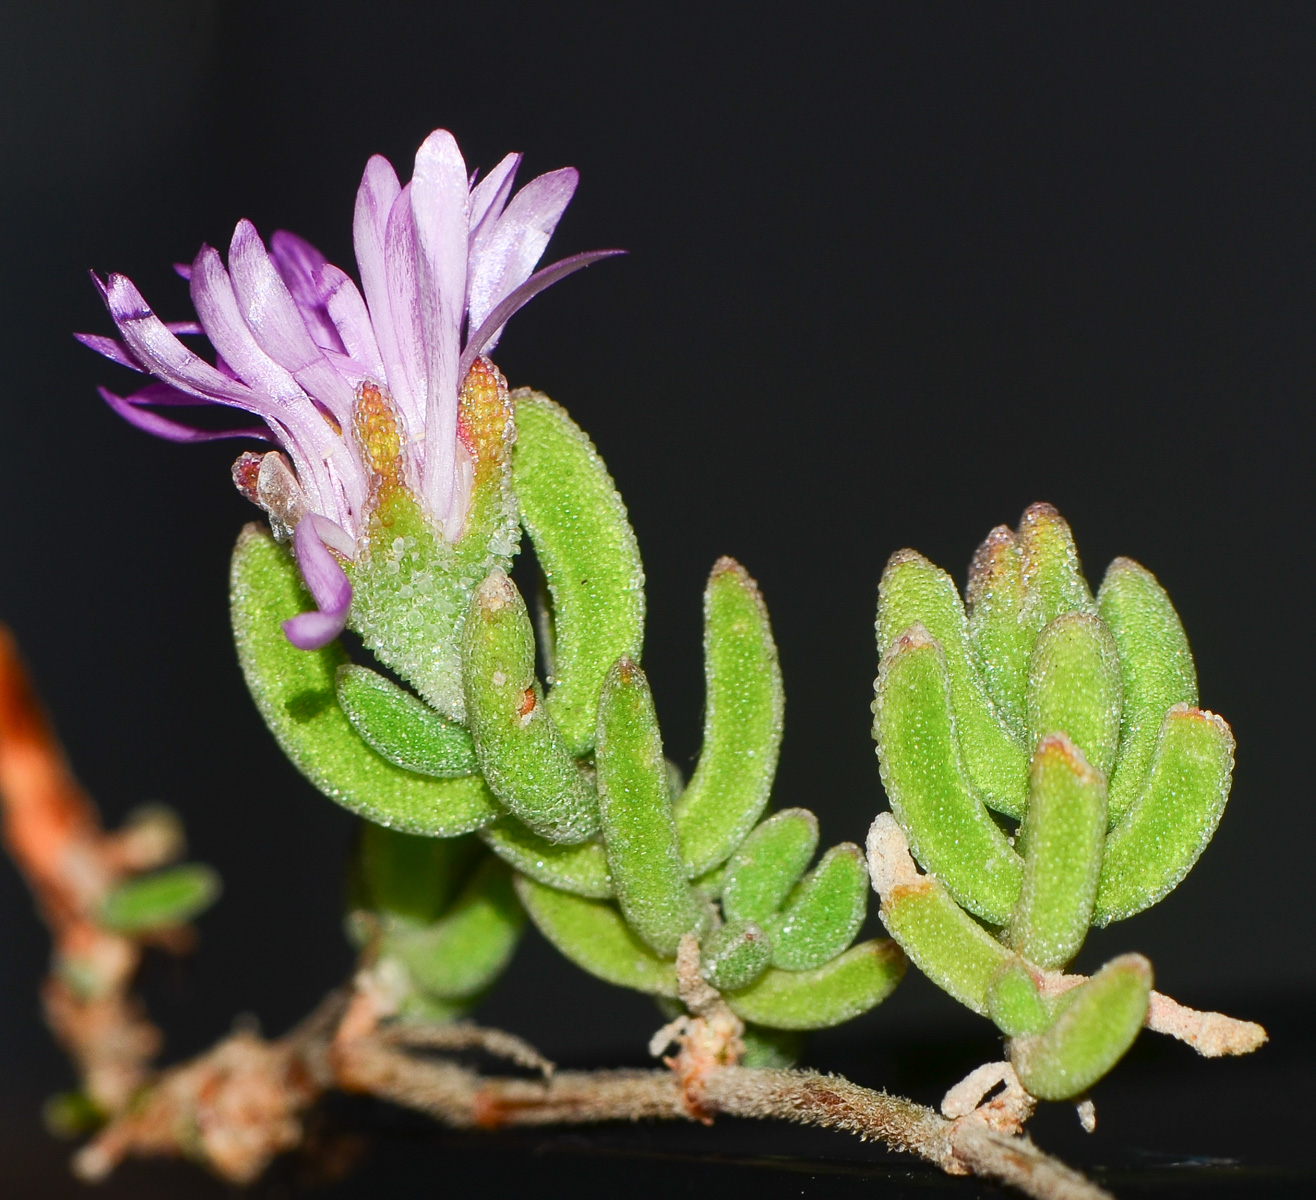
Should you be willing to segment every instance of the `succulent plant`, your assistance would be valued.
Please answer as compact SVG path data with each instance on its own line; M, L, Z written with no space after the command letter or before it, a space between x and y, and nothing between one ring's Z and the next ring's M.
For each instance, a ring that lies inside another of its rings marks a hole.
M873 733L891 812L880 815L869 836L870 865L885 925L920 970L955 999L991 1019L1009 1040L1009 1058L1023 1087L1036 1098L1058 1100L1079 1097L1123 1057L1146 1020L1153 995L1151 964L1137 953L1117 956L1089 979L1060 974L1079 952L1088 930L1130 917L1164 898L1191 870L1220 822L1230 787L1235 742L1225 720L1199 707L1194 663L1177 613L1154 575L1129 558L1115 559L1095 597L1084 578L1069 526L1050 505L1034 504L1016 530L994 528L973 558L964 602L948 574L911 550L892 555L881 582L876 628L881 664L875 688Z

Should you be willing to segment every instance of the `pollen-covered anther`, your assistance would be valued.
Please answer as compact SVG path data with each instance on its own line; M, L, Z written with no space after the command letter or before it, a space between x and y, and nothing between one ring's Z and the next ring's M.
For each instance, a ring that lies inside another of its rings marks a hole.
M463 382L459 400L458 435L463 445L477 465L477 470L506 460L515 437L513 410L505 378L487 357L481 356L474 361Z
M378 480L381 491L399 487L402 483L401 474L403 439L391 401L385 392L373 383L366 382L359 385L353 416L354 431L361 451Z

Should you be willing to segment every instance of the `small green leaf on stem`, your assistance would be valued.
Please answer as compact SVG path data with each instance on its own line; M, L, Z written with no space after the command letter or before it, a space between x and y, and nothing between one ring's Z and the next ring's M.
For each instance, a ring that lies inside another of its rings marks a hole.
M863 851L854 843L842 843L828 850L817 867L796 887L782 911L767 920L764 927L771 939L773 965L788 970L801 971L821 967L850 945L862 924L866 911L869 882Z
M733 921L718 928L705 937L701 945L701 973L706 981L719 990L733 990L749 986L769 968L772 948L767 935L756 923L745 921Z
M366 742L390 762L409 771L442 778L470 775L478 769L471 735L465 727L441 715L421 700L369 668L345 663L338 670L336 680L338 701L353 726Z
M816 849L819 835L817 818L808 809L794 808L776 812L754 828L728 862L722 896L722 909L728 920L737 919L762 922L777 912L801 877Z
M141 934L154 930L172 928L186 924L215 902L222 890L218 872L203 864L184 864L133 878L117 885L103 900L99 914L100 922L105 928L127 935Z
M478 835L492 851L517 870L549 886L590 898L608 898L616 894L602 843L594 841L561 846L539 836L510 814L484 827Z

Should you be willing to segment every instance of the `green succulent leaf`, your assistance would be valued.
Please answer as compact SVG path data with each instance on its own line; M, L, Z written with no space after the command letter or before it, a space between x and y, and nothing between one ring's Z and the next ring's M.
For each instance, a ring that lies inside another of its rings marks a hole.
M795 808L778 811L753 829L727 863L725 880L721 895L722 909L727 919L763 922L777 912L803 874L816 849L819 835L817 818L808 809Z
M1032 744L1051 733L1066 733L1091 766L1106 775L1110 772L1119 743L1123 686L1118 651L1110 631L1099 618L1081 613L1066 613L1054 619L1039 635L1031 659L1028 678L1027 709Z
M1124 697L1120 747L1111 775L1109 793L1109 821L1114 826L1143 791L1166 712L1175 704L1197 705L1198 699L1196 672L1187 637L1169 597L1152 574L1130 558L1117 558L1110 564L1097 597L1101 616L1111 630L1122 665Z
M1094 923L1103 926L1132 915L1158 902L1178 885L1194 865L1218 827L1229 793L1233 766L1235 741L1226 721L1214 714L1178 703L1165 716L1149 771L1141 793L1107 837L1094 914Z
M706 935L701 944L701 974L712 986L720 990L732 990L748 987L769 968L772 948L767 935L757 924L747 921L732 921Z
M993 977L989 984L986 997L988 1014L1000 1030L1010 1037L1020 1037L1038 1033L1050 1023L1052 1014L1030 972L1018 959L1007 962Z
M874 735L877 742L883 784L917 861L944 883L961 905L993 924L1005 924L1018 898L1022 879L1022 863L974 791L961 759L949 675L941 647L920 624L897 636L883 660L876 685Z
M771 940L773 966L788 970L805 971L820 967L848 947L856 936L866 913L869 882L863 851L852 843L842 843L828 850L817 867L795 888L783 910L766 921L764 927Z
M998 811L1017 817L1022 815L1026 795L1028 754L995 712L971 652L966 614L952 577L913 550L902 550L890 557L879 587L877 630L879 654L888 655L900 637L916 624L939 643L944 659L955 718L955 734L964 767L982 801Z
M1033 648L1033 632L1021 621L1025 600L1022 553L1013 530L1004 525L993 528L975 553L969 571L965 596L969 639L977 655L987 692L996 710L1020 741L1026 732L1026 693L1028 666Z
M1110 961L1092 978L1060 997L1058 1017L1040 1034L1011 1041L1010 1059L1023 1086L1033 1095L1045 1100L1067 1100L1083 1094L1115 1065L1132 1044L1145 1020L1152 986L1151 964L1141 955L1129 954Z
M512 888L510 870L501 861L487 856L446 915L429 926L418 930L408 928L387 934L380 954L400 960L417 986L429 996L448 1001L471 999L485 990L505 968L511 957L524 924L524 914Z
M906 963L898 947L887 938L863 942L818 968L799 972L770 968L755 983L744 989L725 993L724 998L734 1012L744 1020L767 1028L789 1030L821 1029L844 1023L877 1005L890 994L903 975Z
M1069 962L1081 947L1090 924L1100 874L1106 827L1106 776L1089 765L1073 742L1061 732L1042 738L1033 759L1028 810L1023 823L1024 865L1022 890L1009 927L1009 943L1028 960L1045 969L1056 969Z
M561 846L538 836L515 817L507 815L484 827L478 835L492 851L518 871L549 886L590 898L611 898L615 892L604 849L601 843L594 841Z
M958 1001L982 1015L987 1015L987 993L993 977L1013 957L992 935L962 909L940 883L930 876L922 876L915 882L898 884L883 894L880 912L883 924L922 973Z
M599 702L596 762L599 814L607 858L619 904L628 924L651 948L664 957L674 956L683 934L699 928L707 910L690 886L678 847L666 767L652 695L642 670L626 657L616 663L605 680Z
M355 902L373 912L395 916L421 923L433 922L445 910L469 875L480 851L478 842L471 835L447 839L412 835L364 821L360 827L356 857L360 889Z
M231 614L240 663L256 706L287 757L327 797L372 822L427 836L450 837L472 831L494 819L501 811L480 776L438 780L409 772L386 760L357 734L336 699L336 671L348 660L337 642L317 651L301 651L287 641L280 623L312 606L291 555L262 527L253 523L245 527L236 544L231 571Z
M1072 611L1095 616L1096 606L1084 575L1070 527L1053 506L1043 503L1030 505L1022 516L1018 532L1018 540L1022 555L1025 598L1022 621L1035 637L1058 616Z
M742 1036L744 1051L739 1065L749 1068L772 1069L786 1069L795 1065L801 1057L805 1040L804 1034L796 1031L772 1029L747 1023Z
M542 837L564 845L588 841L598 830L597 802L592 786L573 758L543 701L535 674L534 636L524 601L512 580L501 571L492 572L476 589L465 628L463 662L467 713L480 767L488 786L506 808Z
M756 823L767 803L774 778L782 733L784 702L781 674L767 610L756 583L735 560L723 556L712 569L704 595L705 712L702 751L695 771L675 807L675 817L681 851L691 877L701 875L728 858Z
M513 485L520 505L522 525L530 536L551 597L551 677L547 705L569 751L579 757L592 749L596 730L597 700L606 674L616 660L626 655L638 662L642 651L645 611L643 570L636 540L624 505L603 462L587 436L558 405L539 393L515 391L517 439L513 454Z
M185 925L214 903L222 890L219 874L208 866L192 863L168 868L122 882L112 889L102 902L99 914L100 924L107 929L130 935Z
M588 899L552 888L519 874L515 881L516 893L539 932L568 959L582 969L609 983L654 995L672 997L677 995L675 963L657 955L632 932L613 902Z
M344 664L338 668L336 683L338 702L352 725L365 741L390 762L409 771L441 778L458 777L473 774L478 767L471 735L465 727L443 716L419 699L381 675L363 666Z

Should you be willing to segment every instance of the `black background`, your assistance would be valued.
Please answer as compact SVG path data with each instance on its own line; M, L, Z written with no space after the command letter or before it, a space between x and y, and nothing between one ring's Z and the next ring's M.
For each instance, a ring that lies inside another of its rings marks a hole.
M298 231L350 269L352 196L367 156L382 151L406 178L416 145L438 124L454 130L472 167L524 150L523 178L570 163L583 180L549 255L617 245L632 252L556 287L514 321L496 358L513 385L538 386L566 405L599 445L628 503L649 571L648 665L672 755L687 762L697 751L701 696L700 589L717 554L738 556L764 586L782 653L789 712L776 802L816 808L826 841L860 840L882 801L868 730L875 583L890 552L912 544L958 575L986 530L1044 498L1070 517L1093 580L1116 553L1154 569L1180 608L1197 656L1204 704L1229 718L1241 744L1233 798L1216 841L1179 891L1153 911L1091 939L1080 966L1130 948L1152 956L1160 987L1187 1002L1275 1020L1268 1067L1199 1063L1177 1049L1140 1051L1087 1157L1112 1162L1135 1146L1278 1163L1297 1151L1272 1123L1310 1112L1282 1067L1311 1048L1301 1026L1316 990L1312 924L1310 441L1306 417L1316 385L1316 17L1309 5L785 5L202 3L187 0L5 2L0 27L0 617L13 624L81 776L113 820L144 799L167 800L185 816L195 855L218 866L228 884L192 964L153 976L150 996L176 1056L198 1051L245 1011L279 1032L351 967L337 917L350 820L286 766L246 697L226 628L226 559L238 527L255 514L227 483L233 443L176 448L130 429L98 402L93 387L130 382L68 335L111 328L84 271L123 270L168 320L190 316L185 287L169 267L205 241L224 246L237 217ZM64 1186L32 1112L68 1075L39 1022L35 993L47 946L17 874L0 866L0 1093L9 1128L4 1161L30 1161L34 1189ZM531 936L484 1013L572 1062L636 1062L657 1019L648 1001L585 979ZM884 1064L928 1101L992 1048L990 1031L916 979L884 1007L819 1043L814 1060L882 1084ZM964 1063L910 1055L942 1030L965 1039ZM135 1184L185 1195L200 1177L146 1174ZM463 1172L485 1162L478 1150L448 1147ZM548 1157L540 1188L578 1169ZM688 1139L695 1154L729 1143L716 1133ZM1152 1103L1159 1071L1180 1090Z

